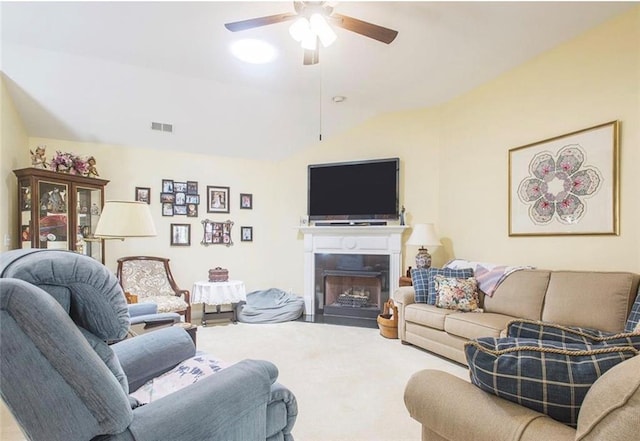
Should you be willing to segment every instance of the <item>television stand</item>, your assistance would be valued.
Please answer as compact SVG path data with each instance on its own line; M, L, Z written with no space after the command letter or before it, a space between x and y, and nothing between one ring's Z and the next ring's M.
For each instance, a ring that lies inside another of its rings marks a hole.
M386 226L388 222L384 221L341 221L337 222L315 222L315 226Z

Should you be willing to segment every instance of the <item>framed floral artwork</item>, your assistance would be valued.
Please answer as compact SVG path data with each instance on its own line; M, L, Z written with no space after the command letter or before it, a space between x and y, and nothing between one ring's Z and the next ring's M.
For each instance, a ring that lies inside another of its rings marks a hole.
M173 223L170 225L171 229L171 246L190 246L191 226L190 224L181 224Z
M253 201L252 194L241 193L240 196L240 208L243 209L252 209L253 203L252 204Z
M229 195L230 191L229 187L215 186L207 186L207 212L212 213L229 213L230 209L229 204Z
M592 127L509 150L509 236L595 235L619 235L619 121L613 121Z

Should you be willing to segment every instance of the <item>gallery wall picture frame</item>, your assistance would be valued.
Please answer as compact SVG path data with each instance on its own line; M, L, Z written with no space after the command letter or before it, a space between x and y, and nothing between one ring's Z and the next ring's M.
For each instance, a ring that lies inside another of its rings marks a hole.
M207 186L207 212L212 213L229 213L230 210L229 203L230 188L223 186Z
M187 182L182 182L174 181L174 192L177 193L186 193L187 191Z
M253 240L253 227L249 226L241 226L241 241L244 242L252 242Z
M173 205L172 203L162 203L162 216L174 216L174 212Z
M253 198L252 194L242 193L240 195L240 208L243 209L252 209L253 207Z
M198 182L196 181L187 181L186 185L187 185L186 189L186 193L190 195L198 195Z
M150 187L135 187L135 201L145 202L150 205L150 197L151 191Z
M174 191L174 181L169 179L162 179L162 193L173 193Z
M186 205L186 209L187 211L186 213L187 217L198 217L198 205L193 203L190 203Z
M170 234L171 241L170 244L172 246L190 246L191 242L191 224L177 223L173 223L169 225L171 229Z
M234 224L234 221L229 220L222 222L216 222L205 218L202 222L204 233L201 244L205 246L214 245L224 245L228 247L234 244L231 235L231 230Z
M174 210L174 214L177 215L187 215L187 206L185 205L180 205L174 204L173 208Z
M619 235L619 146L620 121L613 121L509 150L509 236L609 235Z

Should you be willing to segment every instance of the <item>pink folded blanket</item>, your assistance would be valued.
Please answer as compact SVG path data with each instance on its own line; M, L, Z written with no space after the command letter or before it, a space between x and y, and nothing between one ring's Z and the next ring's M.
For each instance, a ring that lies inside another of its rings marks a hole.
M479 289L487 296L492 297L499 284L510 274L516 271L524 269L534 269L530 266L509 266L478 262L474 262L462 259L455 259L448 262L444 267L455 269L472 268L474 271L474 276L477 281Z

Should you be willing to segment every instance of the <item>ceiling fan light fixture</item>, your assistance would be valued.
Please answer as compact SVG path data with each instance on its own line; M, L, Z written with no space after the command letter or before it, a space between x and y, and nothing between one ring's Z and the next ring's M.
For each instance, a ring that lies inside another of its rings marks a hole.
M315 51L315 50L317 46L317 36L311 31L306 34L301 43L301 47L304 49Z
M314 13L310 19L310 29L317 35L324 47L330 46L337 38L337 36L333 30L326 21L322 15L318 13Z
M302 42L306 35L311 32L310 27L309 21L305 17L301 17L294 21L294 22L289 28L289 32L291 36L294 40L298 42Z
M268 43L261 40L253 39L242 39L244 40L239 40L232 44L231 51L235 57L245 62L255 64L265 64L276 58L276 51L274 47Z

